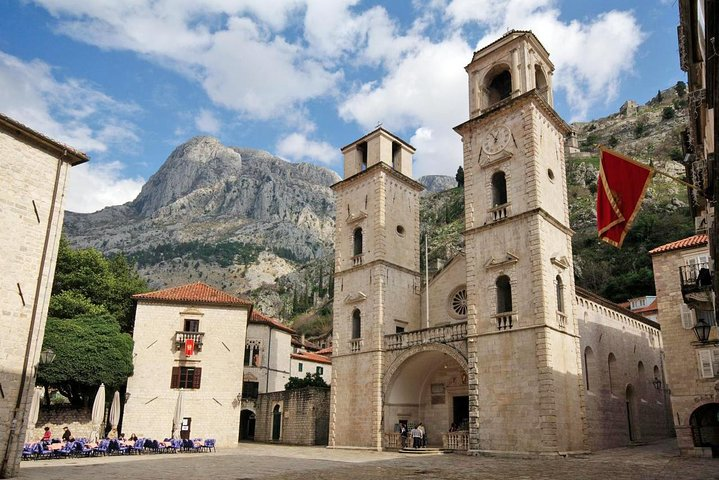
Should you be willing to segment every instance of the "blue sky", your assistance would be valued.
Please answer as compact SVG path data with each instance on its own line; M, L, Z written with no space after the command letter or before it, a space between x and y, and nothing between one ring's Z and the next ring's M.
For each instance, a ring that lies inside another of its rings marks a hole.
M510 29L532 29L549 51L556 68L554 75L555 107L567 121L595 119L614 112L628 97L644 103L661 89L685 79L678 66L676 31L678 9L675 0L404 0L384 1L332 0L2 0L0 12L0 111L54 138L89 153L92 162L71 171L67 207L73 211L92 211L131 200L177 145L196 135L215 135L226 145L262 148L293 162L306 161L342 172L340 148L381 123L416 147L414 174L454 174L461 161L461 143L451 127L467 119L467 81L464 69L474 51Z

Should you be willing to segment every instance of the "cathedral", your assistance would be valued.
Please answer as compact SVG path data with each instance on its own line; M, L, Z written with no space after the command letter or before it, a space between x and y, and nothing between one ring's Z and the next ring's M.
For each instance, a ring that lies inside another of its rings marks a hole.
M399 447L399 424L425 424L429 445L474 453L560 455L584 452L670 436L672 423L663 376L660 325L574 285L564 146L571 129L553 109L552 84L553 65L545 48L531 31L512 31L475 53L467 67L469 90L469 120L454 128L462 138L465 181L465 251L451 260L425 286L420 274L419 201L423 186L411 178L414 147L381 127L344 147L344 177L332 187L336 195L335 272L332 385L329 447L379 450Z

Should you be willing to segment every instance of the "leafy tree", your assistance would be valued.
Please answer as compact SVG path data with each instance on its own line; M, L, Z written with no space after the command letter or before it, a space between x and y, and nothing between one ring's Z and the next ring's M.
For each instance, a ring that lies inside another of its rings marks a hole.
M294 377L290 377L288 382L285 385L285 390L298 389L308 387L329 387L322 377L322 376L317 373L312 374L307 373L305 378Z
M464 171L462 166L459 166L455 176L455 178L457 182L457 186L461 188L465 187L464 186Z
M98 314L100 310L90 308L90 304L103 308L117 319L123 331L131 333L134 313L134 307L131 296L136 293L147 291L147 284L129 264L123 256L119 255L107 259L98 251L92 248L72 249L65 237L61 238L52 293L54 298L66 292L72 292L51 301L51 316L62 318L72 318L79 313Z
M675 114L674 108L670 106L664 107L664 108L662 112L662 119L667 120L674 118Z
M634 135L637 139L642 137L646 133L647 127L647 120L645 116L640 116L642 117L639 117L635 125L634 130Z
M680 98L685 96L687 87L685 82L681 81L678 81L675 86L675 91L676 89L677 94Z
M661 91L662 90L658 90L656 97L655 96L654 101L657 103L661 103L663 99L663 97Z
M616 136L612 135L607 142L609 146L613 148L617 146L619 143L619 141Z
M57 356L51 364L43 364L38 367L37 384L56 388L76 406L87 405L101 383L111 388L120 388L133 372L132 357L133 341L129 334L121 332L119 323L109 314L101 315L85 315L70 319L49 318L46 326L43 347L52 349Z

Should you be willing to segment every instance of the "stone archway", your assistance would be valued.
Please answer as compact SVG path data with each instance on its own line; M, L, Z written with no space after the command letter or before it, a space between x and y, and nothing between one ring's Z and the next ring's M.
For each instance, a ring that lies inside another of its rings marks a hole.
M239 433L238 437L238 441L254 441L255 435L256 413L250 409L242 409L241 412Z
M708 402L696 408L691 414L689 419L689 423L691 427L691 434L694 447L710 448L713 457L719 457L719 403L713 402Z
M467 362L465 357L453 347L443 344L430 344L410 348L402 352L390 364L384 376L383 401L383 430L386 438L396 438L400 423L405 423L410 428L420 422L424 424L427 434L428 446L438 447L443 445L443 435L448 432L452 423L461 424L464 428L468 428L469 408L467 378Z

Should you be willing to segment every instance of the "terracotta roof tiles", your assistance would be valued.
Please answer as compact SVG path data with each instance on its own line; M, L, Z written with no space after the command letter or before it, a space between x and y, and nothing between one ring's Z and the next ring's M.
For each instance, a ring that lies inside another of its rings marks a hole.
M252 307L252 302L229 294L201 282L189 284L183 285L177 287L173 287L151 292L133 295L132 298L136 300L149 301L158 301L176 303L215 304L230 306L243 306Z
M286 332L292 334L296 333L293 329L277 320L263 314L255 309L248 323L262 324L270 326Z
M311 361L317 363L330 364L332 363L331 359L330 359L325 356L321 355L311 352L304 352L300 353L295 353L291 354L292 358L299 360Z
M654 249L649 251L650 255L676 250L704 245L708 243L708 238L706 234L699 234L654 248Z

